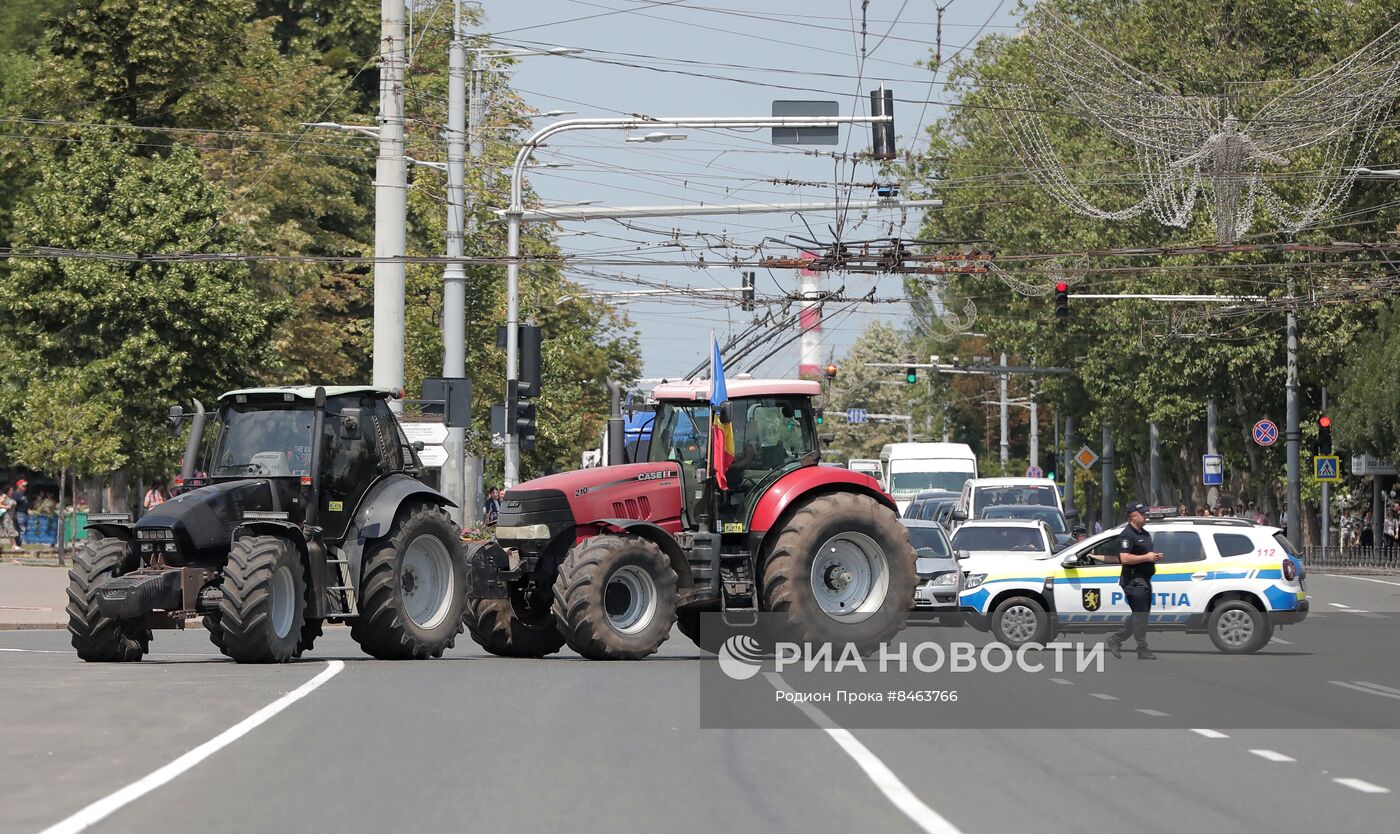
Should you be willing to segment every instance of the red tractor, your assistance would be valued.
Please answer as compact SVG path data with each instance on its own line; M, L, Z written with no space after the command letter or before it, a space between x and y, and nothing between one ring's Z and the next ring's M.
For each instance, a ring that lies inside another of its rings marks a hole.
M756 610L780 614L784 632L799 640L854 643L867 652L902 629L914 595L916 557L892 501L868 475L821 466L814 397L821 393L818 382L739 379L727 384L736 458L726 471L728 490L715 490L708 465L710 418L709 381L662 385L653 392L656 410L646 462L587 469L535 479L505 492L493 541L474 547L469 556L467 626L475 640L494 655L540 658L566 645L591 659L638 659L656 652L675 624L700 646L700 614L713 611Z

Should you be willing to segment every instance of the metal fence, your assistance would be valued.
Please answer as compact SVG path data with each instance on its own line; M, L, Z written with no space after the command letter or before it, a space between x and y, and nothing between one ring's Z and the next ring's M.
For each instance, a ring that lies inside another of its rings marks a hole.
M1309 569L1317 568L1335 570L1380 571L1400 572L1400 549L1388 547L1375 547L1305 546L1303 550L1303 563Z

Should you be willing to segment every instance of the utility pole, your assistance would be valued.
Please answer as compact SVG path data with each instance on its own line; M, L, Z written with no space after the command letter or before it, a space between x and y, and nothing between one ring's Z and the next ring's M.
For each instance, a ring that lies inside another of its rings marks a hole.
M1321 546L1326 549L1330 543L1330 482L1324 480L1321 484ZM1328 403L1328 393L1326 387L1321 387L1321 401L1322 413L1326 416Z
M1030 395L1029 410L1030 427L1029 432L1029 461L1031 465L1039 466L1039 460L1038 413L1034 382L1032 382Z
M375 191L375 245L373 351L373 385L401 390L404 383L404 319L405 265L400 259L406 254L406 229L407 165L404 154L405 0L381 0L381 33L379 63L379 151L376 166ZM390 399L391 407L401 411L402 400Z
M1161 490L1160 467L1160 436L1159 427L1156 421L1149 421L1150 448L1149 461L1149 502L1153 507L1162 504L1160 496Z
M1006 475L1009 456L1008 417L1008 385L1009 377L1004 371L1000 377L1000 453L1001 475ZM1000 356L1000 365L1004 368L1007 364L1007 355L1003 352Z
M1102 432L1103 455L1101 460L1102 468L1102 504L1101 523L1106 530L1113 524L1115 517L1114 510L1116 487L1114 479L1115 450L1111 423L1104 422Z
M1287 317L1287 367L1286 400L1287 483L1287 537L1294 542L1299 542L1301 529L1300 448L1301 435L1299 414L1297 364L1297 324L1296 311L1290 306ZM1288 294L1291 298L1294 293L1292 270L1289 271Z
M452 36L449 47L449 79L447 125L444 138L447 144L447 201L446 254L449 260L444 269L442 334L444 347L442 373L445 379L466 377L465 341L466 337L466 314L465 267L459 259L464 255L466 200L465 196L466 100L467 75L466 60L466 35L463 25L463 0L455 0ZM464 525L477 502L468 500L464 427L449 427L446 445L448 457L440 472L444 495L458 506L448 509L458 524Z
M1072 459L1073 452L1072 448L1074 440L1074 421L1073 416L1067 414L1064 421L1063 466L1065 488L1064 501L1065 510L1067 515L1075 511L1074 474L1075 465Z
M1212 397L1207 400L1207 454L1218 455L1218 441L1217 416L1215 399ZM1218 501L1218 487L1212 486L1207 489L1207 505L1213 509Z

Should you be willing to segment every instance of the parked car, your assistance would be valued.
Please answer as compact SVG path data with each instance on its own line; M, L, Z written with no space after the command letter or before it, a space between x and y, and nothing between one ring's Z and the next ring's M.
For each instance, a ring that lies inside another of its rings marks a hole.
M1044 521L1021 519L980 519L965 522L952 534L951 541L954 550L962 557L961 568L965 573L975 573L998 569L1009 563L1049 559L1055 555L1054 535Z
M979 478L970 480L963 486L958 504L952 516L955 525L964 521L982 518L986 508L993 506L1022 505L1052 507L1063 512L1063 504L1056 484L1048 478Z
M946 531L951 512L959 498L959 493L950 491L934 490L917 494L902 514L902 518L935 521L943 525Z
M907 528L917 556L916 569L918 576L910 621L927 624L931 621L949 624L961 623L958 611L958 595L961 585L961 572L958 560L944 528L932 521L904 518L900 522Z

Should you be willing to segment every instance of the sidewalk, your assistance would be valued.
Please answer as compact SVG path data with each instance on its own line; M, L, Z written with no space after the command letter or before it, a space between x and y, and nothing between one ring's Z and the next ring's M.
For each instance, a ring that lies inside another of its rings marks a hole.
M65 628L67 623L65 609L67 598L68 570L57 566L54 556L41 557L36 555L0 561L0 630L36 628Z

